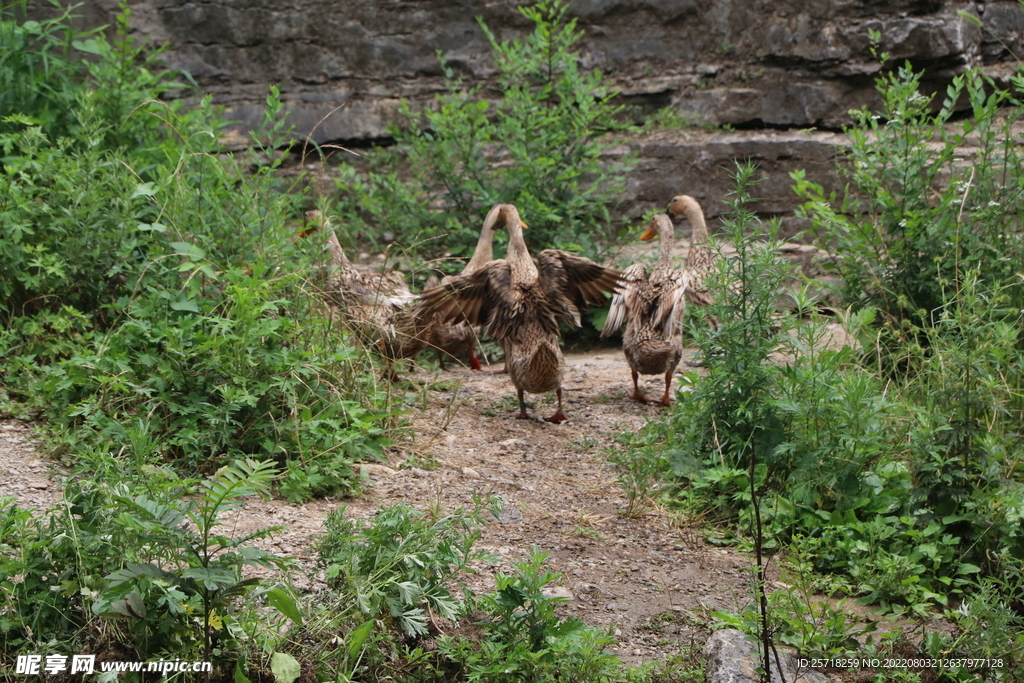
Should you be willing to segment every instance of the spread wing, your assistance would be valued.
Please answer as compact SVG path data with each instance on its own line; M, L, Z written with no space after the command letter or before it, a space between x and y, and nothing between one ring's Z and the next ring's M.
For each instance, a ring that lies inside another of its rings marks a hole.
M647 283L648 275L645 267L641 264L634 264L623 271L621 281L624 285L613 296L611 305L601 335L602 339L608 337L623 324L629 315L632 301L635 297L637 291Z
M603 292L613 293L616 289L623 273L599 265L588 259L562 251L549 249L541 252L537 256L540 286L554 314L571 324L580 325L580 312L586 309L588 303L593 304L602 303L604 299Z
M464 320L475 326L485 326L493 321L493 312L510 307L511 271L508 261L501 259L490 262L482 268L470 274L452 276L439 286L421 292L424 310L427 314L434 315L442 322L459 321Z

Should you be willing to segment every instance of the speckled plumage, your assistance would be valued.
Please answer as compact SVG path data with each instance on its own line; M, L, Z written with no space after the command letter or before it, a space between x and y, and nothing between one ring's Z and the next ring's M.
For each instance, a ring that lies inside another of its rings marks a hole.
M449 282L422 294L425 306L443 320L464 320L484 328L485 333L495 338L505 351L508 372L518 394L521 418L527 418L523 392L538 393L557 391L558 411L546 420L557 423L567 419L561 406L561 385L564 362L558 339L558 319L579 326L581 312L588 304L603 301L602 292L613 292L621 274L584 258L556 250L545 250L538 254L536 265L531 259L522 234L523 225L514 206L505 204L493 208L485 225L493 229L506 228L510 236L506 258L492 261L473 273L453 277Z
M665 391L660 404L670 405L671 377L681 358L682 352L678 323L685 309L685 297L689 283L686 274L673 268L671 261L674 229L668 216L661 214L653 217L641 239L652 239L655 235L661 239L660 256L649 276L643 264L635 264L623 271L624 288L615 294L601 337L608 337L625 322L626 328L623 338L623 351L632 372L633 392L630 398L645 402L649 401L638 388L638 375L664 374L665 378Z
M335 234L331 231L324 246L331 257L331 271L322 289L325 299L341 313L343 324L376 347L389 359L413 358L424 346L426 330L416 296L412 294L400 273L391 270L375 274L362 272L354 267L345 254ZM317 212L307 212L307 219L323 221L325 230L330 228L327 222Z

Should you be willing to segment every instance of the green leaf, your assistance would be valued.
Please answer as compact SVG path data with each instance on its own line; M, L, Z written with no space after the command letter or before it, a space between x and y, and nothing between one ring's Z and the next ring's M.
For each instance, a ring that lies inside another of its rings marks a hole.
M298 661L290 655L278 652L274 652L271 658L271 670L277 683L292 683L301 675L301 667Z
M156 192L155 183L149 182L140 184L136 187L130 198L134 198L142 196L154 196Z
M170 305L171 309L179 311L186 311L196 313L201 313L195 301L182 295L179 299L171 302Z
M290 619L295 623L302 626L302 617L294 601L283 591L279 589L272 589L266 593L267 602L282 614Z
M73 40L72 45L75 49L89 54L100 55L103 53L102 47L96 39L91 38L85 41Z
M974 24L979 27L983 26L982 20L978 17L968 12L962 10L958 10L957 13L960 17Z
M354 659L358 654L364 643L371 632L374 624L374 619L369 619L358 627L351 633L348 647L348 651L350 659Z
M251 681L245 674L245 657L239 657L236 661L233 677L233 683L251 683Z
M139 223L136 229L140 231L153 231L162 233L167 231L167 226L160 223L154 223L150 224L144 223Z
M202 259L206 257L205 251L193 244L185 242L173 242L168 245L175 250L175 253L197 259Z

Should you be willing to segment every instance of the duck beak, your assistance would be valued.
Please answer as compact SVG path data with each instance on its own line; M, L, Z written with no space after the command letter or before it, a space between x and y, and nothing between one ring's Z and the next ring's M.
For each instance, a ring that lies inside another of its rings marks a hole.
M520 224L522 229L524 229L524 230L528 228L528 225L525 221L521 220L520 219Z
M641 235L640 239L644 241L648 241L654 239L658 234L653 228L648 227L645 232Z

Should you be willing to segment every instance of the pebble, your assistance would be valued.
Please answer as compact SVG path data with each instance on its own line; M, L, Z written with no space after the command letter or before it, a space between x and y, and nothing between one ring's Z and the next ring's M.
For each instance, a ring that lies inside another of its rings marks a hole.
M556 598L568 600L573 600L575 597L571 591L571 590L563 586L555 586L553 587L542 589L542 594L550 598Z
M396 470L382 464L370 463L364 463L360 464L360 473L372 479L375 479L383 477L389 478L397 474Z
M480 473L473 469L469 467L463 467L460 472L465 476L472 479L480 479L481 477Z
M507 524L523 520L522 519L522 512L518 507L511 505L505 505L498 517L498 521L503 524Z

